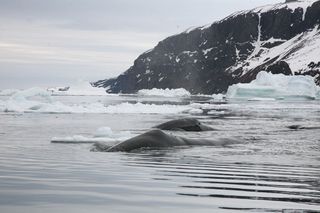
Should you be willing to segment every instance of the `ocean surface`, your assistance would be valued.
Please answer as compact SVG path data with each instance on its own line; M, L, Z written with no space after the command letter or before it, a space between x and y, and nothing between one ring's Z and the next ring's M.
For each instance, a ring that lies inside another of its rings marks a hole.
M156 97L116 96L53 96L50 101L35 98L36 105L24 104L17 106L17 102L8 101L9 97L0 97L0 175L0 213L29 212L68 212L72 213L89 212L162 212L281 212L285 209L320 211L320 128L320 100L286 101L214 101L208 97L176 97L172 98ZM210 139L231 138L238 140L238 144L223 146L214 146L174 147L166 149L146 149L128 153L92 152L92 143L79 143L87 138L96 139L95 134L99 128L109 129L113 139L138 135L163 122L183 117L195 117L205 124L212 126L217 131L191 133L187 132L173 132L169 134L193 138L206 138ZM50 143L53 137L68 138L74 143ZM294 130L287 128L292 125L300 125L305 128ZM80 135L83 140L78 141Z

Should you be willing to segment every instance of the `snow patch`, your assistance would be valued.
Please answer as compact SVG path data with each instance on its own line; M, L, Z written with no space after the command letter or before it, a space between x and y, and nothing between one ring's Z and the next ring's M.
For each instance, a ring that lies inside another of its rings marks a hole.
M271 43L272 44L278 42L285 42L288 40L273 38L275 37L271 37L271 38L265 41L263 41L264 45L266 43Z
M193 27L195 26L191 27L190 27L183 32L184 33L190 33L190 32L195 30L200 28L198 27Z
M209 48L201 51L204 53L202 54L206 55L209 54L207 53L211 51L215 48Z
M215 23L220 23L224 21L229 19L234 18L240 15L246 15L254 13L266 13L272 11L286 8L292 11L296 10L298 8L303 8L302 21L304 21L306 12L308 7L309 7L318 0L297 0L297 1L285 3L271 4L255 8L251 10L245 10L236 12L225 18Z
M240 59L240 50L237 49L237 47L235 47L236 57L238 62Z
M261 27L262 29L261 22L261 13L258 13L258 30L257 28L258 32L257 39L255 43L253 44L254 48L253 52L251 54L248 58L250 59L256 56L259 52L261 48Z
M312 4L319 0L297 0L297 1L285 3L281 3L273 5L270 5L259 7L249 11L250 12L258 12L265 13L273 10L277 10L285 8L287 8L293 11L298 8L302 8L305 12L306 11L308 7L312 6Z
M293 73L300 72L306 70L309 63L313 61L317 63L319 61L320 49L320 32L317 25L311 30L297 35L291 39L281 44L269 49L260 47L261 48L256 48L248 59L240 63L235 66L228 68L231 72L240 68L244 69L242 75L246 74L247 72L268 61L277 58L277 62L283 60L288 63ZM261 42L264 43L271 41L283 41L279 39L268 39L270 40ZM259 57L254 57L256 53L259 53Z

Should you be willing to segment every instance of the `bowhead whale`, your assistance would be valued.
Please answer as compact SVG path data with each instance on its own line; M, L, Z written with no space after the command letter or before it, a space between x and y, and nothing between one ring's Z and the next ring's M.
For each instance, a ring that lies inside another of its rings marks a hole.
M225 145L238 143L238 141L233 139L221 139L217 140L201 139L192 139L176 136L171 135L164 132L160 130L152 130L132 138L119 143L112 146L107 146L97 142L94 146L94 150L98 151L115 152L130 152L130 151L142 148L161 148L179 146L221 146Z
M209 126L208 126L201 124L201 122L196 119L192 118L184 118L182 119L178 119L169 121L156 126L153 128L157 128L163 130L175 130L182 131L180 130L187 131L206 131L215 130Z

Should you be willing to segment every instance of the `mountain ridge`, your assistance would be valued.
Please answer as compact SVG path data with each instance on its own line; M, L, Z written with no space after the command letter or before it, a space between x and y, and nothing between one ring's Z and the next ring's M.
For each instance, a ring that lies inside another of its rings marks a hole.
M296 1L265 6L234 13L227 17L208 26L197 27L169 37L159 42L154 48L143 53L135 60L133 66L116 78L97 81L92 85L106 88L107 92L116 93L134 93L141 89L162 88L184 88L194 94L208 94L225 92L230 85L241 82L249 82L254 79L258 72L264 70L275 73L312 75L319 86L320 79L320 0L307 1Z

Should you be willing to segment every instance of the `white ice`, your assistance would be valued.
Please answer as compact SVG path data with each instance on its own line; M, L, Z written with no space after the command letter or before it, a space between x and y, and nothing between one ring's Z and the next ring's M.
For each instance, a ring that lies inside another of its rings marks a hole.
M154 88L152 89L143 89L138 91L138 95L143 96L154 96L171 97L184 97L192 95L185 89L182 88L174 89L165 88L167 89L160 89Z
M263 71L257 74L256 79L251 82L247 84L241 83L233 85L229 87L226 95L227 99L240 99L255 100L259 100L259 98L263 98L263 100L271 99L294 99L298 98L309 99L316 99L319 89L316 85L313 78L310 76L288 76L281 74L273 74Z
M22 112L51 113L97 113L120 114L173 114L186 112L192 108L190 106L182 105L174 105L164 104L158 105L154 104L132 103L128 103L126 102L114 105L105 105L101 102L94 102L90 103L86 102L70 104L63 103L58 101L55 101L49 92L44 89L38 88L29 89L17 92L10 97L6 100L0 100L0 111L5 112Z
M98 143L96 142L103 143L114 144L128 139L132 137L133 136L130 131L118 132L113 132L110 127L99 127L93 135L89 137L87 136L78 135L63 137L53 137L51 140L52 143Z
M0 91L0 96L10 96L19 91L18 89L5 89Z

